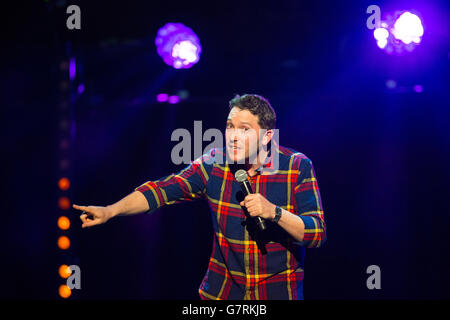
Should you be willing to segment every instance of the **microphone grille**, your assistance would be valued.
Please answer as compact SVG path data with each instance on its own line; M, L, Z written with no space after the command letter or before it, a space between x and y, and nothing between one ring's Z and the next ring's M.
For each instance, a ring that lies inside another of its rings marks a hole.
M243 182L247 180L248 179L248 175L246 171L242 169L238 170L235 174L235 179L239 182Z

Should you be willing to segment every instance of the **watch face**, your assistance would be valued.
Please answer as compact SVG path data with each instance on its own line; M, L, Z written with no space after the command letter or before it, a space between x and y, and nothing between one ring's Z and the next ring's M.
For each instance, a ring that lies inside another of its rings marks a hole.
M275 210L276 215L275 216L274 221L277 222L278 222L281 217L281 212L282 212L280 207L277 206Z

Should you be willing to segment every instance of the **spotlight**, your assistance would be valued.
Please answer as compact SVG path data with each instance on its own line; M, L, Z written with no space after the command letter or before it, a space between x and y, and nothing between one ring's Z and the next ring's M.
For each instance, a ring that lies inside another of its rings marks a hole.
M387 45L387 40L389 36L389 31L385 28L376 28L374 31L374 37L377 41L377 45L382 49Z
M59 271L58 272L61 278L66 279L71 275L72 271L68 265L67 265L64 264L59 267Z
M403 43L408 44L412 42L419 44L424 31L420 18L416 15L409 12L404 12L406 13L401 14L394 24L393 33L396 39L401 40Z
M65 216L61 216L60 218L59 216L57 223L58 227L62 230L68 230L70 227L70 220Z
M165 63L177 69L186 68L190 68L200 60L201 46L198 36L189 28L180 23L168 23L159 29L155 40L155 44L157 47L157 51Z
M74 80L76 75L76 65L75 58L71 58L69 64L69 76L70 80Z
M376 40L384 40L388 38L389 36L389 31L387 29L383 28L376 28L374 31L374 36Z
M81 85L80 83L78 87L77 88L78 95L79 94L81 95L85 90L85 86L83 83Z
M180 98L176 95L172 95L174 96L170 96L168 99L168 102L171 104L175 104L179 102L180 100Z
M156 98L158 102L166 102L168 99L168 94L163 93L159 93L161 94L158 94Z
M412 51L416 45L420 44L424 31L423 25L419 16L408 11L402 11L392 15L388 15L386 21L382 21L379 27L374 30L374 38L376 39L378 47L385 50L388 54L394 52L399 54L405 51Z
M387 88L390 89L395 89L397 86L397 82L394 80L390 79L385 82L387 83L385 83Z
M421 93L423 90L423 86L421 85L415 85L414 84L413 89L416 93Z
M61 190L68 190L70 186L70 180L68 178L64 177L62 178L58 181L58 185Z
M179 100L184 100L188 99L190 94L188 90L183 89L183 90L178 91L177 94L177 96L181 99Z
M65 299L70 297L71 295L71 289L66 285L61 285L59 288L59 293L60 297L65 298Z
M70 239L66 236L60 236L58 239L57 243L59 248L63 250L66 250L70 248L71 242L70 244Z
M67 197L64 196L59 198L58 203L59 208L63 210L68 210L70 207L70 201L68 197Z

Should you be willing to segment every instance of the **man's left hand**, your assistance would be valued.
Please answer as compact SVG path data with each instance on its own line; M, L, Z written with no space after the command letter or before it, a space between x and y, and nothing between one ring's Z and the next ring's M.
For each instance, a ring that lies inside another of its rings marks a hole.
M275 210L276 206L266 199L265 197L258 193L253 194L248 194L243 201L239 204L246 207L248 212L252 217L259 216L265 219L272 220L275 216Z

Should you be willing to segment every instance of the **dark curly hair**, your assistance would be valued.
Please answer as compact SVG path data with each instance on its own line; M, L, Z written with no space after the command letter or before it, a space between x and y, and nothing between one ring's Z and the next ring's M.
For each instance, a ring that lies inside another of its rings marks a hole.
M265 98L259 95L253 94L245 94L241 96L237 94L233 99L229 101L229 108L237 107L243 110L247 110L254 115L258 116L258 123L261 128L266 129L275 129L276 125L276 115L274 110L269 101Z

